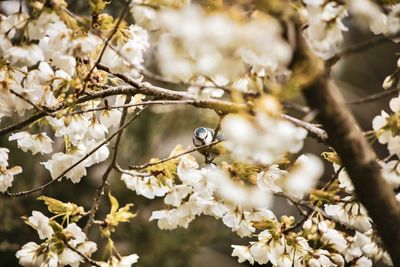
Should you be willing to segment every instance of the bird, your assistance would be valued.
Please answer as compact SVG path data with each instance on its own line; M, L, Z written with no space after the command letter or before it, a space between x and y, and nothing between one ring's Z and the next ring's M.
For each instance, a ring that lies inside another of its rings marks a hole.
M218 133L214 138L215 131L209 128L203 127L199 127L194 130L192 140L193 138L193 143L195 147L199 147L209 145L215 141L223 141L224 137L222 133ZM226 149L221 142L217 144L198 149L200 150L197 151L206 157L206 162L211 163L214 159L222 154L226 153Z

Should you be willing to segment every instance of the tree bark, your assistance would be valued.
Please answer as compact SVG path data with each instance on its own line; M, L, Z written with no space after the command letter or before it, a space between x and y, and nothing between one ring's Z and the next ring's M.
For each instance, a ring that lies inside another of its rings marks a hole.
M338 89L330 80L328 73L323 72L313 82L304 88L303 93L309 105L318 112L317 118L322 123L324 128L328 134L328 144L334 148L340 157L354 185L356 194L360 201L366 208L370 217L371 217L376 225L377 230L384 243L384 244L390 255L395 266L400 266L400 205L395 198L394 192L391 186L382 177L376 155L360 130L351 112L347 109L342 96Z

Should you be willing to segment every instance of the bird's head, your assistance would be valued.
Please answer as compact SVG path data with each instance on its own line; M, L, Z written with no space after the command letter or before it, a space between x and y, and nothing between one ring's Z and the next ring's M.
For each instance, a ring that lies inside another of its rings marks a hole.
M196 128L193 133L193 142L195 146L201 146L209 144L212 142L213 136L212 132L208 129L204 127L198 127L200 128Z

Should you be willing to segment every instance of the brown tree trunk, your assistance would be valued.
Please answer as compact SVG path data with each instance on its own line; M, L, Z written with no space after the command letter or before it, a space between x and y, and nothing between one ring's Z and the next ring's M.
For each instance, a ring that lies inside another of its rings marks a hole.
M362 204L366 207L369 215L373 220L376 225L377 230L383 241L385 246L389 253L395 266L400 266L400 203L397 202L392 188L382 177L376 155L367 141L364 137L353 116L344 103L343 97L335 85L331 82L327 73L323 73L304 89L303 93L310 107L314 109L318 112L317 119L322 123L324 128L328 134L328 144L334 148L340 157L354 185L357 196Z

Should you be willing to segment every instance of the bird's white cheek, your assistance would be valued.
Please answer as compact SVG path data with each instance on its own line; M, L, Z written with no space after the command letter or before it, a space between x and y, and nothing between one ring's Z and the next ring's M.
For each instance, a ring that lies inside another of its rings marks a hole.
M210 144L211 143L213 138L212 135L213 134L208 134L205 139L205 144Z

